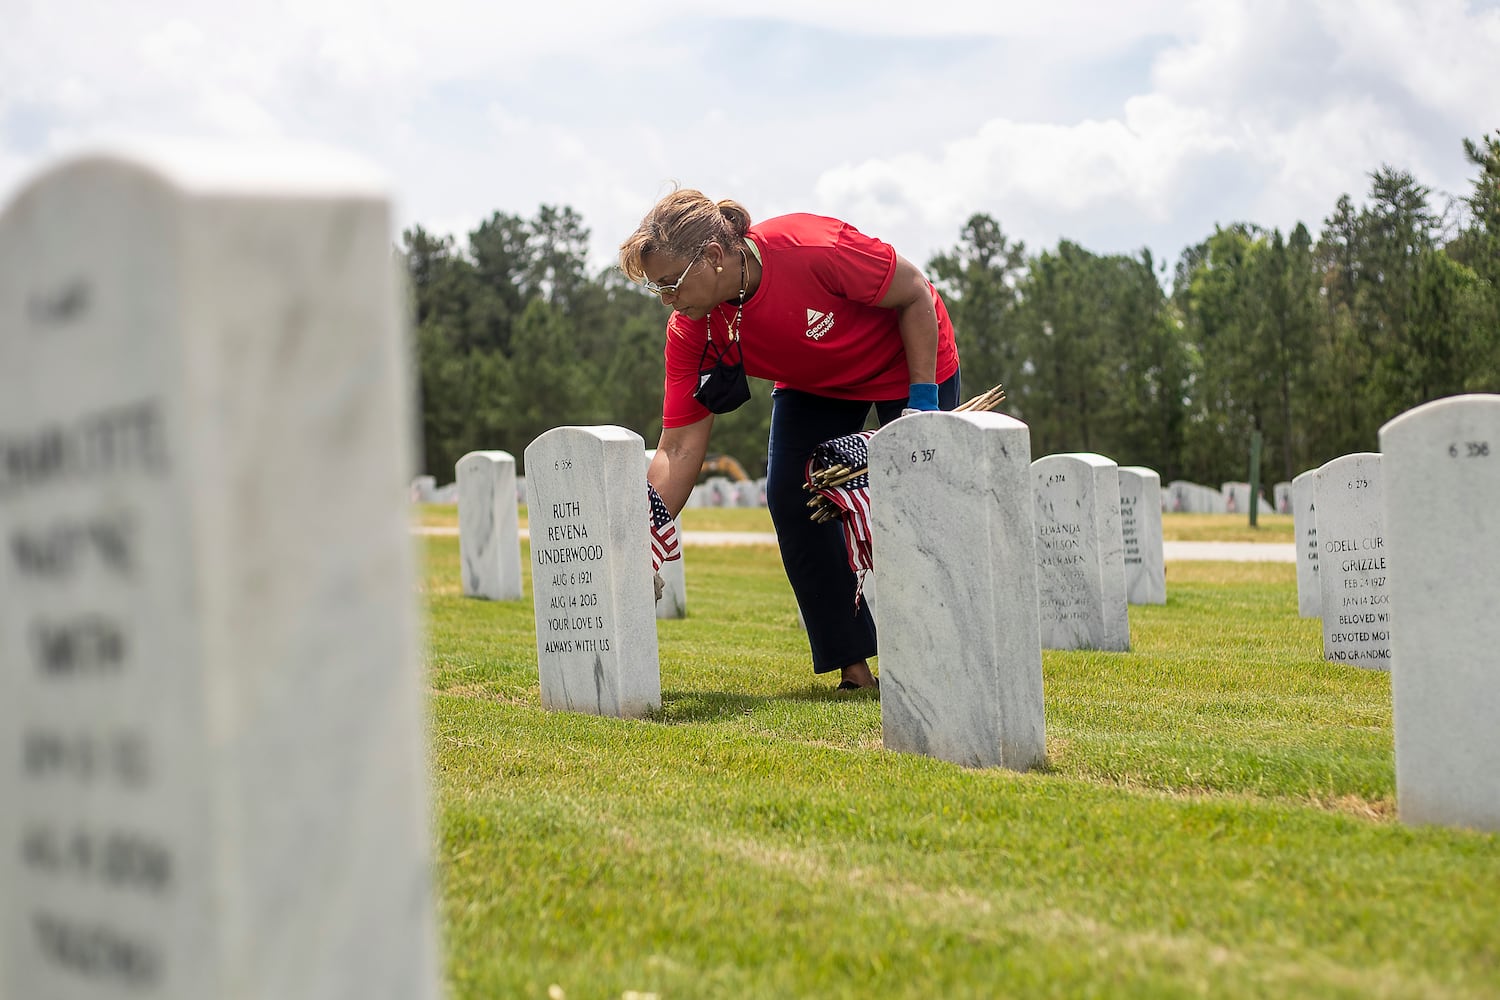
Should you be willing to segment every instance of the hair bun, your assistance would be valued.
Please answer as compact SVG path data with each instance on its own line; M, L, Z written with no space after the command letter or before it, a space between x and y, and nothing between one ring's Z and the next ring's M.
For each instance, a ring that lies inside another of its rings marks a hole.
M728 223L731 230L736 237L743 238L750 227L751 221L749 214L743 206L731 199L725 199L718 201L716 206L721 214Z

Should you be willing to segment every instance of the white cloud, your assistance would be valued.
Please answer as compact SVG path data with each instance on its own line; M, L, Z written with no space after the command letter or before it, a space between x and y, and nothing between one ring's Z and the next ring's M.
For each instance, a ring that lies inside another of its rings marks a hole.
M1103 252L1150 245L1167 257L1222 222L1246 219L1287 228L1299 219L1315 227L1340 193L1363 194L1366 173L1388 160L1440 189L1462 190L1466 174L1458 139L1494 128L1500 88L1492 53L1500 49L1500 13L1454 0L1263 0L1149 0L1136 4L928 1L916 17L909 5L861 0L761 0L739 20L710 20L693 0L566 0L520 5L454 0L357 4L349 0L285 0L248 6L198 0L60 0L23 6L0 49L0 190L59 149L131 131L305 139L345 145L384 165L396 180L401 223L463 233L497 210L530 216L541 202L573 206L594 231L595 262L601 265L671 179L745 202L757 217L800 209L844 215L919 261L953 243L967 215L986 210L1037 250L1067 236Z
M1178 106L1158 95L1128 99L1119 119L1063 125L998 119L985 122L973 135L948 144L941 157L877 159L826 171L818 182L818 197L833 213L866 220L869 228L903 232L917 247L950 242L970 214L983 210L999 219L1006 230L1038 250L1065 235L1088 242L1089 235L1134 219L1156 229L1173 221L1184 176L1222 154L1238 154L1241 141L1203 111ZM1148 241L1150 233L1143 230L1129 245L1100 248L1129 251Z
M247 138L258 137L273 137L285 134L279 119L259 101L245 94L229 92L214 88L200 95L192 113L193 118L214 133Z
M1435 5L1363 0L1357 5L1213 0L1189 8L1182 40L1164 47L1153 60L1149 91L1126 97L1114 116L1060 122L994 117L947 144L941 156L880 155L828 168L818 180L818 197L832 211L858 215L920 244L954 233L969 213L986 210L1036 249L1066 235L1098 250L1128 252L1147 242L1162 258L1211 233L1214 225L1247 220L1288 230L1300 220L1316 231L1340 193L1365 194L1368 173L1385 162L1416 172L1419 180L1441 189L1462 187L1464 172L1459 139L1486 130L1484 116L1500 105L1500 80L1492 54L1500 49L1500 13L1474 11L1452 0ZM1449 127L1432 128L1435 112Z
M992 0L983 4L968 0L925 0L919 11L904 3L882 3L869 0L760 0L753 8L753 16L830 29L901 38L992 36L1064 47L1069 55L1118 49L1144 38L1174 32L1182 4L1176 0L1147 0L1126 4L1102 4L1094 0L1052 0L1046 4L1028 0Z
M195 53L201 51L205 40L202 32L193 23L177 18L172 18L158 28L148 30L139 38L138 49L141 57L152 69L170 73L192 61Z
M1318 5L1326 24L1337 25L1342 39L1341 66L1346 69L1377 67L1415 100L1431 110L1450 116L1475 130L1494 127L1494 117L1500 106L1500 9L1479 10L1461 0L1429 0L1419 5L1376 0L1320 1Z

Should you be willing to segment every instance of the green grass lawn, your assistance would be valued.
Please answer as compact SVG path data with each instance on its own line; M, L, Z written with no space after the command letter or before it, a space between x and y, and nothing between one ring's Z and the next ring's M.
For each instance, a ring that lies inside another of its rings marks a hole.
M1294 542L1293 515L1259 512L1255 528L1249 525L1247 515L1209 514L1195 514L1168 512L1162 515L1164 541L1207 541Z
M837 697L812 671L793 603L774 548L688 548L689 618L658 624L663 707L649 722L606 719L540 710L531 602L489 603L460 597L456 537L424 538L440 890L451 997L1006 997L1494 997L1500 994L1500 836L1402 825L1395 820L1389 676L1321 661L1318 622L1297 618L1292 564L1169 563L1166 607L1131 607L1132 653L1044 652L1049 767L1040 772L976 771L882 749L878 699Z

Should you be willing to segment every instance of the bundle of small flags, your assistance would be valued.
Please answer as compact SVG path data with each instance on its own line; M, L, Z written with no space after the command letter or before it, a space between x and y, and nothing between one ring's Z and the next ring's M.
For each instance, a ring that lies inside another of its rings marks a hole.
M833 439L816 446L807 464L805 489L814 494L807 504L812 520L820 524L840 517L850 565L859 582L856 592L856 608L862 591L865 573L873 567L871 544L868 462L868 442L875 432L865 431ZM956 412L990 411L1005 399L1003 386L996 386L958 406Z
M657 490L648 483L648 498L650 510L650 524L649 531L651 539L652 563L653 573L658 572L663 563L677 559L681 556L680 537L674 520Z
M861 592L865 572L872 568L869 514L868 440L874 432L864 431L833 439L816 446L807 464L805 488L814 493L807 506L813 508L812 519L819 524L840 517L850 566L860 581Z

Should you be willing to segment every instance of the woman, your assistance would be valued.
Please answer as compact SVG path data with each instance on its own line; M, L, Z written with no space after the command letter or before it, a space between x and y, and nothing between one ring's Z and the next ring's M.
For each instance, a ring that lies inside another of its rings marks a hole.
M673 515L681 511L702 467L715 413L729 412L750 398L745 374L774 381L766 495L786 572L806 623L815 673L841 672L840 691L879 686L867 664L876 651L874 623L864 601L852 615L857 584L838 523L813 524L807 514L804 470L813 449L824 441L862 430L872 404L882 425L907 410L953 409L959 401L959 364L951 322L939 294L914 265L883 243L836 219L804 214L781 216L752 226L747 210L731 200L713 202L697 190L676 190L657 203L620 248L620 268L675 309L667 323L663 431L647 476Z

